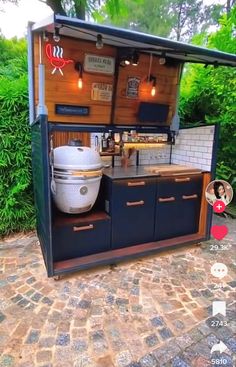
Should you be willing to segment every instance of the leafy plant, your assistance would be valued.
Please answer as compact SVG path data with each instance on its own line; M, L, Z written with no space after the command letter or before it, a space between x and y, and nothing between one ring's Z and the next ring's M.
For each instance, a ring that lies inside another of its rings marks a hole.
M217 163L217 177L228 180L236 190L236 167L235 169L236 156L236 72L235 68L227 67L218 67L211 66L205 67L201 65L188 65L183 77L181 87L181 97L180 101L181 121L182 125L199 122L204 123L220 123L220 138ZM207 43L208 47L220 49L221 51L235 53L236 51L236 39L235 35L236 23L236 7L233 7L230 17L223 16L220 21L221 26L219 30L210 36ZM203 43L207 39L203 36Z
M0 184L0 236L16 231L28 230L34 228L35 224L35 216L33 202L31 171L31 142L30 131L28 121L28 102L27 81L26 66L25 62L26 58L23 52L17 59L12 58L7 67L7 59L5 59L0 68L0 173L1 177ZM0 39L0 48L3 45ZM22 59L22 63L16 62ZM5 55L4 52L0 57Z

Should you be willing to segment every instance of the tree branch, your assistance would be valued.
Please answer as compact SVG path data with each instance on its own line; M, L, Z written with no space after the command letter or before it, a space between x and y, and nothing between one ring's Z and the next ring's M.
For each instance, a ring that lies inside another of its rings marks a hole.
M61 4L61 1L59 0L46 0L46 4L53 10L55 14L59 14L65 16L66 16L66 13Z

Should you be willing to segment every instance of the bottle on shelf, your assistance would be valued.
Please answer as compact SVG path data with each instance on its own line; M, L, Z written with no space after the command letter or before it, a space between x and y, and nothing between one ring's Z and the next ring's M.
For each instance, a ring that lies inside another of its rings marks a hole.
M103 133L101 141L101 148L102 152L106 152L108 149L108 143L105 133Z
M123 133L119 133L120 138L119 143L119 147L120 155L122 156L123 155L124 147L124 143L123 138L124 134Z
M127 142L128 140L128 133L126 130L123 134L123 142Z
M109 135L107 140L108 146L108 151L112 153L115 152L115 142L114 135L111 130L110 132L109 130Z

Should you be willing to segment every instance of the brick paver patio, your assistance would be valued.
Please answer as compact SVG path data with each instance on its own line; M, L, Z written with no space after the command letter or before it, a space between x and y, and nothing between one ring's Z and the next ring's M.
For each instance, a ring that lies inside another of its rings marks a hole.
M0 290L1 294L0 307L0 366L34 367L172 367L206 367L212 365L210 351L212 346L221 340L228 348L223 354L213 353L213 357L225 358L224 366L231 367L235 366L236 339L234 335L236 322L235 275L236 220L227 219L229 233L225 239L219 242L213 240L198 246L183 247L136 260L67 275L59 281L47 278L37 238L34 233L9 238L0 244ZM220 281L211 275L210 268L216 262L224 262L228 268L228 275ZM213 300L222 300L227 302L226 317L220 315L212 316L212 304ZM227 249L215 251L211 246L218 243L228 246ZM225 219L217 217L213 220L218 223L226 223Z

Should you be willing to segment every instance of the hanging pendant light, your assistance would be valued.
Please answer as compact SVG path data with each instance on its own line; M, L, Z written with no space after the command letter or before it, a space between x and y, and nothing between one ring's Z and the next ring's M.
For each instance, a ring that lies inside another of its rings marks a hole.
M156 77L151 74L151 72L153 57L151 53L150 55L149 70L148 72L147 83L152 83L151 94L151 95L153 98L156 94Z
M83 87L83 68L82 63L78 62L76 62L75 65L75 70L78 71L79 75L78 82L77 84L79 89L82 89Z

